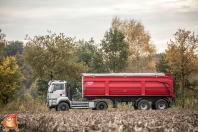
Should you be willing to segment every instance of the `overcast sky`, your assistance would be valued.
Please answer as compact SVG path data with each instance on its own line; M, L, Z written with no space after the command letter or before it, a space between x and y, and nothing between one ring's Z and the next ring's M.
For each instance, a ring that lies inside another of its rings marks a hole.
M57 34L62 33L69 37L76 37L78 41L78 39L83 39L88 40L92 37L98 43L103 39L105 31L107 31L110 27L112 18L116 16L120 17L122 19L131 19L140 20L145 27L147 31L149 31L153 42L156 46L158 53L164 51L167 47L167 42L174 37L172 36L179 28L194 31L197 36L198 34L198 0L0 0L0 28L5 35L6 33L6 40L18 40L23 41L26 34L31 37L38 35L46 35L48 29Z

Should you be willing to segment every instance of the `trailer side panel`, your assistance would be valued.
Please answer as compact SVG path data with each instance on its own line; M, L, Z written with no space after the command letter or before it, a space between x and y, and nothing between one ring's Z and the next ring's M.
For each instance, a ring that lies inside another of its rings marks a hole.
M90 97L111 96L140 96L163 96L170 97L168 96L174 97L173 90L173 78L171 74L154 74L149 73L149 74L144 73L140 74L83 74L82 80L83 87L82 85L83 95L85 97Z

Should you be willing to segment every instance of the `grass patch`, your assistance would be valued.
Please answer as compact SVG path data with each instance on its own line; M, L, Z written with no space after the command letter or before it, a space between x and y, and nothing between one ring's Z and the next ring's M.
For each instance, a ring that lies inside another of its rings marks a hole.
M49 110L46 105L42 98L37 98L35 99L28 93L25 94L20 97L21 98L16 99L4 106L2 108L0 111L0 113L5 114L10 113L27 112L45 112L49 111Z

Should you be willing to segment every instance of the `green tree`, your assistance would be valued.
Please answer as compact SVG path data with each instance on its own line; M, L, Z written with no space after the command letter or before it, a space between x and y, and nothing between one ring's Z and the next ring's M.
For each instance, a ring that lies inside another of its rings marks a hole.
M27 67L30 67L25 64L24 63L22 55L23 56L24 43L21 41L10 41L8 42L7 42L4 49L3 48L3 53L5 57L8 56L15 56L17 63L21 70L21 71L25 78L22 83L22 87L25 88L29 88L31 84L33 81L34 80L30 79L31 73L31 69Z
M90 72L92 71L91 64L92 60L97 48L95 44L94 45L94 40L92 39L88 41L80 40L78 41L76 45L77 50L76 51L76 55L78 58L78 62L84 62L88 67L88 71L86 72Z
M87 69L82 62L78 62L77 63L78 59L75 55L76 48L75 47L74 39L69 37L64 37L66 36L62 33L58 34L60 35L52 34L49 31L49 35L43 36L35 36L33 39L29 38L27 43L24 49L24 53L23 54L25 62L30 65L33 70L37 75L40 79L49 79L52 73L55 78L66 80L68 78L70 78L75 79L79 77L81 73L86 72Z
M6 43L4 50L3 48L3 52L4 56L15 56L17 61L17 64L21 67L22 67L24 63L23 64L22 54L24 46L23 47L23 42L19 41L9 41L11 42L7 42L7 45Z
M19 41L11 41L7 44L6 45L4 49L4 56L15 56L17 54L22 54L24 46L23 48L23 42Z
M166 59L166 54L165 53L161 53L160 55L159 62L156 62L156 71L159 72L168 73L170 71L171 67L170 67L165 59Z
M105 33L104 39L101 41L102 51L103 51L105 56L104 57L105 65L107 69L108 72L121 72L126 69L126 68L128 65L127 58L128 60L129 52L129 47L128 43L124 40L125 36L119 31L115 28L113 29L111 29Z
M80 62L84 62L87 66L88 68L87 72L90 73L103 73L105 72L105 68L103 55L102 51L99 47L99 46L96 45L93 39L92 39L88 41L80 40L77 42L77 47L76 54L78 58L79 63Z
M93 57L92 58L91 65L90 63L91 71L89 72L96 73L104 73L109 72L107 69L108 66L106 66L105 61L105 56L102 50L103 49L97 48L95 52L94 53Z
M1 28L0 31L0 65L2 63L3 59L3 53L2 55L3 51L3 50L5 46L5 39L4 39L6 35L3 33L1 33Z
M116 28L124 34L126 42L129 44L130 57L129 55L128 60L129 65L128 66L127 71L132 72L155 72L155 60L156 50L154 45L152 44L151 39L149 32L145 31L145 29L142 23L137 21L133 19L129 20L121 20L120 18L116 17L115 16L112 20L112 22L111 26L114 30Z
M48 82L50 82L48 80L44 80L43 78L43 80L39 79L36 80L37 94L40 96L46 95L48 88L47 90L48 86Z
M22 74L21 74L19 66L17 65L15 57L4 57L3 54L3 50L5 46L6 41L4 39L6 35L2 33L0 28L0 81L1 79L0 84L0 105L4 105L8 103L13 97L18 90L20 89L20 85L23 78Z
M190 33L192 32L179 29L174 35L175 36L175 40L170 40L170 42L168 44L168 48L166 51L166 58L165 60L171 68L169 71L175 75L178 81L179 87L181 92L181 96L182 108L184 108L185 104L185 92L188 85L189 79L189 77L196 75L198 71L198 57L197 53L198 47L198 36L195 36L193 32L192 34Z
M17 65L15 57L6 57L4 60L2 65L0 65L0 89L0 104L7 104L13 97L20 88L20 85L23 78L22 74L21 74L19 66Z

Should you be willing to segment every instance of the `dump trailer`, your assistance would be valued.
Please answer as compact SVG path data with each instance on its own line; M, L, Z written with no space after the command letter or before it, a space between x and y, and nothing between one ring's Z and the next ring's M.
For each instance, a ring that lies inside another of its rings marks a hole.
M94 110L104 110L108 108L108 104L107 99L112 101L113 105L113 108L117 108L117 102L126 102L126 104L131 103L135 109L147 110L151 108L154 109L166 109L170 107L170 103L169 99L175 97L173 90L173 78L172 74L156 73L122 73L100 74L93 74L84 73L82 76L82 91L81 96L87 100L85 101L73 101L72 98L70 89L67 86L67 82L58 80L48 82L48 89L47 102L49 108L55 108L56 110L60 110L64 111L73 108L91 108Z

